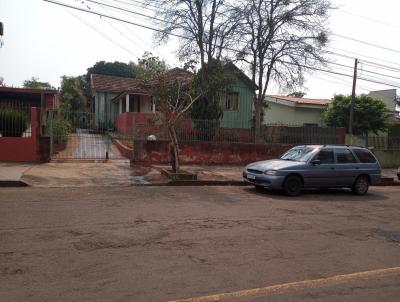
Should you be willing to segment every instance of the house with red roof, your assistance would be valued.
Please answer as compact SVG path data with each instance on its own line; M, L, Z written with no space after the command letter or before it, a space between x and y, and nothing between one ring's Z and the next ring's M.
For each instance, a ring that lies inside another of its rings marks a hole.
M116 128L118 132L127 135L131 135L133 130L147 125L146 120L150 120L154 119L154 113L158 110L151 93L151 88L155 85L154 81L95 74L91 74L90 82L92 97L92 109L94 125L99 128L106 129ZM221 94L221 107L223 110L223 116L220 122L220 126L224 128L249 129L252 127L253 106L253 90L251 80L239 69L231 63L226 65L234 76L234 80L227 91ZM180 82L185 81L192 81L193 74L180 68L173 68L167 72L171 79L179 79Z
M266 97L268 107L264 110L264 124L282 124L287 125L322 126L322 114L332 101L328 99L321 99L301 98L286 96L271 95Z

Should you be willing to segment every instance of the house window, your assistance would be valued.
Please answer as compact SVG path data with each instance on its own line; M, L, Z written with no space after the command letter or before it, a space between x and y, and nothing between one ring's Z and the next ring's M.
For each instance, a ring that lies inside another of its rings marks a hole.
M221 95L221 102L222 108L226 111L238 111L239 93L237 92L231 92L229 93L225 93Z

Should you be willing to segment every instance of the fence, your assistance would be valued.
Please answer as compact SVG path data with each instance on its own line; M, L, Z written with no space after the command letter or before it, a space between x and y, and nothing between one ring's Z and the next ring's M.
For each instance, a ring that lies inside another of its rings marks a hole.
M400 137L380 136L371 136L366 140L366 145L367 143L368 147L372 147L377 150L393 150L400 151Z
M30 137L32 134L31 123L30 116L31 118L30 109L28 106L21 105L17 103L0 103L0 137Z
M278 125L270 124L268 125L264 125L262 134L263 138L266 143L273 143L296 144L343 144L345 139L345 128L321 127L311 126L289 125Z
M1 106L0 111L1 128L0 147L0 161L20 161L24 162L29 161L40 161L48 159L48 153L45 147L45 143L40 136L40 120L41 112L39 108L30 108L28 113L26 108L22 107L23 108L12 106Z
M209 120L191 120L189 117L181 120L176 129L178 140L182 142L197 141L230 142L251 143L255 143L255 132L253 127L245 126L241 123L225 121L222 125L221 121ZM262 125L261 133L262 143L269 143L296 144L343 144L345 139L345 132L344 128L311 127L295 125L281 125L271 124L269 125ZM154 118L143 119L140 123L136 123L132 129L135 139L145 139L152 134L159 140L168 139L168 133L164 123Z

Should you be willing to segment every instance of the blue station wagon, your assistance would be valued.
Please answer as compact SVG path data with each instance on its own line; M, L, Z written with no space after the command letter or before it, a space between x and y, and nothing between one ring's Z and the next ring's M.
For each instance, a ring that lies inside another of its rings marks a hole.
M246 166L243 176L244 180L258 187L283 190L288 196L295 196L300 194L303 188L351 188L354 193L358 195L365 195L368 191L369 185L379 183L381 179L381 169L378 161L372 153L367 149L359 147L349 146L325 145L307 145L295 147L286 152L281 158L273 160L269 160L252 163Z

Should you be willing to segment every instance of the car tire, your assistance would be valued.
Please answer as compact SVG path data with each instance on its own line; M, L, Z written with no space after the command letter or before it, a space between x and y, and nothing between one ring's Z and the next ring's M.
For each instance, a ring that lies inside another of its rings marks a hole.
M367 194L369 187L369 182L368 178L364 175L360 175L355 181L352 187L352 190L354 194L359 195L363 195Z
M292 176L287 177L285 181L284 180L283 189L284 193L289 196L298 196L301 192L303 187L303 183L300 177L295 175L290 175Z

